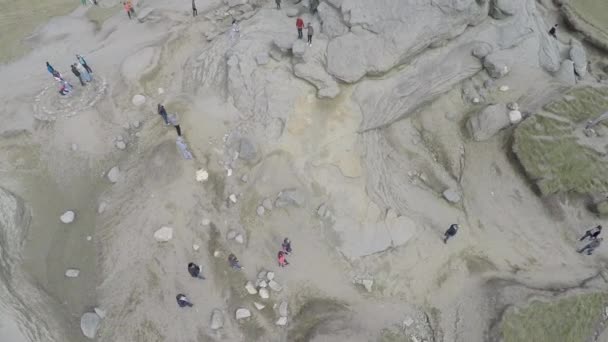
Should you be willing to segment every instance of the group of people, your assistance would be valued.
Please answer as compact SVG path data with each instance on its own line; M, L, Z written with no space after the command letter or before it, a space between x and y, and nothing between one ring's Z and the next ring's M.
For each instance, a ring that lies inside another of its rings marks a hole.
M304 20L300 17L299 16L296 20L296 26L298 33L298 39L302 39L303 37ZM314 32L313 25L309 22L307 25L307 32L308 42L309 46L312 46L312 39Z
M288 238L284 238L283 242L281 246L281 250L278 254L279 264L280 267L283 267L289 264L285 258L285 256L293 252L292 251L291 242ZM191 277L204 280L205 278L202 273L202 267L192 262L189 262L187 268L188 272ZM178 306L182 308L187 307L192 307L194 304L189 300L185 294L180 293L176 295L176 299ZM232 253L230 253L227 260L230 267L235 270L240 270L244 268L240 263L237 257Z
M130 20L133 17L135 17L135 12L134 7L131 0L126 0L128 1L123 2L123 6Z
M94 73L82 55L76 54L77 62L71 65L71 70L74 74L80 81L82 86L86 85L85 81L90 83L92 80L91 74ZM73 87L47 60L46 64L47 70L54 78L60 85L59 93L64 96L69 94L73 91Z
M599 225L586 231L584 235L578 241L583 241L589 237L590 242L576 252L581 253L586 252L587 255L592 255L593 251L600 245L604 238L598 238L602 231L602 227L603 226Z

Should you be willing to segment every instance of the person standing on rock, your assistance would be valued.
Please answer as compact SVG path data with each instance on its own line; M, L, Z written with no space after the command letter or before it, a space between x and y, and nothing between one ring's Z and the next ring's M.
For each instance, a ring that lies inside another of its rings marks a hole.
M602 226L600 225L586 231L584 235L578 240L580 241L582 241L589 236L590 240L595 240L600 235L602 230Z
M556 32L556 30L558 26L558 24L556 24L548 31L549 35L553 36L556 40L557 39Z
M130 19L132 19L132 8L130 2L123 2L123 4L125 11L126 11L129 18Z
M282 250L285 254L289 255L292 251L291 242L288 238L285 238L282 244Z
M234 42L239 38L240 34L240 28L238 23L235 18L234 20L233 18L232 24L230 36L230 39L232 43L236 43Z
M132 0L128 0L126 1L128 5L132 16L135 17L136 15L134 8L134 6L132 2Z
M93 74L93 73L92 69L91 69L86 61L82 55L76 54L77 59L80 64L85 68L88 73Z
M279 251L277 255L278 263L280 267L284 267L288 265L289 265L289 263L286 259L286 253L282 251Z
M92 77L84 67L82 64L78 63L76 63L75 66L76 68L80 73L83 78L86 82L90 82L92 81Z
M447 243L447 240L455 236L458 231L459 227L457 224L452 224L444 234L444 238L443 240L444 244Z
M275 0L277 7L278 10L282 9L281 8L281 0Z
M73 73L79 80L82 86L85 86L86 84L83 79L81 74L80 73L77 69L75 64L72 64L71 66L71 70Z
M193 17L197 16L198 14L195 2L195 0L192 0L192 11Z
M231 253L228 257L228 261L231 268L232 267L234 269L239 269L239 270L243 268L240 264L237 258L234 254Z
M190 262L188 265L188 271L191 276L195 278L204 279L206 278L202 275L201 268L200 266Z
M174 126L177 132L177 134L180 138L182 136L181 131L181 129L176 114L170 114L172 115L168 115L167 120L170 124Z
M192 307L193 305L187 298L184 294L178 294L176 297L177 303L181 308L188 307Z
M164 106L160 104L159 103L157 107L158 113L163 119L166 125L170 124L169 123L167 113Z
M592 255L593 251L600 245L603 240L603 238L598 238L593 240L582 248L577 251L579 253L588 252L585 254L589 255Z
M298 17L296 20L296 25L298 33L298 39L302 39L303 37L303 33L302 31L304 27L304 22L302 18Z
M55 72L56 72L54 68L52 67L48 61L47 60L46 65L47 69L50 74L54 76L55 76Z
M313 27L311 23L308 23L307 30L308 41L309 47L312 46L312 39L314 32L314 31Z

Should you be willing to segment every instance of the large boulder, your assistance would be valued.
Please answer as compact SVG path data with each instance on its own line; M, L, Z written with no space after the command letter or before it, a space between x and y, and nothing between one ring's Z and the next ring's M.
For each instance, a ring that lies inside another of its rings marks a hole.
M510 122L508 114L508 108L503 104L495 104L493 105L489 105L477 114L472 116L467 123L467 127L474 140L479 141L487 140L504 128L509 126Z
M320 18L321 24L321 32L323 33L331 39L345 34L349 31L349 27L344 24L341 13L333 7L324 2L318 6L318 13Z
M101 318L95 313L91 312L87 312L81 316L80 326L82 331L83 335L90 339L95 339L99 326L101 322Z
M575 66L573 60L566 59L562 61L560 69L553 75L561 82L565 84L573 87L576 83Z
M483 64L489 75L493 78L497 79L501 78L505 76L509 73L508 61L503 57L495 53L485 56Z
M579 77L584 78L587 73L587 57L585 49L579 41L571 38L570 44L570 48L569 55L574 64L574 68L575 72Z
M487 6L478 4L476 0L446 0L421 2L417 0L344 0L340 6L345 25L351 27L351 32L331 40L327 50L327 71L337 78L349 83L355 82L366 75L382 75L397 65L416 55L434 43L449 40L459 35L470 25L474 25L482 21L487 14Z

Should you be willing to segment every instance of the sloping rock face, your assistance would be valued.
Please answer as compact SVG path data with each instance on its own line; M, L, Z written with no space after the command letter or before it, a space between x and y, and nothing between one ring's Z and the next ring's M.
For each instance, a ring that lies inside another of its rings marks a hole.
M15 263L19 258L22 246L25 241L28 231L30 219L30 214L22 200L7 190L0 188L0 275L5 274L10 275Z
M593 133L588 136L583 132L586 122L600 116L608 107L608 88L584 88L575 90L568 94L569 97L549 104L544 108L548 113L539 113L526 120L518 126L515 132L513 149L529 178L536 183L541 195L548 195L560 193L596 194L608 192L608 180L605 176L608 172L608 163L603 156L606 152L605 139L601 135L608 133L608 126L604 123L599 124L593 128Z
M586 40L600 48L608 51L608 2L600 0L594 1L577 0L563 1L561 9L570 24L584 35Z
M354 83L366 75L377 75L382 74L417 54L434 43L451 39L461 34L467 26L479 24L488 14L487 1L480 5L474 0L444 0L423 2L415 0L377 0L372 3L367 0L344 0L341 5L341 10L344 21L351 28L351 32L331 40L327 52L328 58L327 69L330 74L345 82Z
M482 69L481 61L472 55L471 51L477 44L473 42L456 48L448 53L443 53L430 51L421 58L416 59L408 68L390 78L381 80L367 80L360 83L357 87L353 97L360 107L363 115L361 130L368 130L388 125L411 114L415 109L449 90L461 81L474 75Z

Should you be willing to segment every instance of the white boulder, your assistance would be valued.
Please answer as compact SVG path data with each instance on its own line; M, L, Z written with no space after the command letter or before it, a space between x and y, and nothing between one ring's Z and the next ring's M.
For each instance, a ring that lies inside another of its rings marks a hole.
M88 312L81 316L80 326L82 332L87 338L91 339L95 339L99 326L101 319L96 313Z
M245 285L245 289L246 289L248 293L253 295L258 293L258 292L254 286L251 281L248 281Z
M72 211L69 210L60 216L60 218L61 222L67 224L71 223L74 221L75 217L75 213Z
M143 105L146 101L146 97L142 95L138 94L133 96L132 101L133 105L138 106L139 106Z
M113 166L108 172L107 175L107 179L112 183L117 183L120 178L120 170L117 166Z
M65 273L65 276L69 278L75 278L79 276L80 270L76 269L67 269Z
M270 295L270 294L267 288L263 288L259 289L259 296L263 299L268 299Z
M236 310L236 314L235 315L237 320L239 320L251 317L251 311L245 308L240 308Z
M265 305L257 302L254 302L254 306L255 306L257 310L263 310L265 307Z
M285 326L287 323L287 319L288 321L287 317L283 317L285 316L281 317L276 321L276 325L281 326Z
M154 236L154 239L158 242L165 242L170 241L173 237L173 228L164 226L156 231L153 236Z
M509 113L509 119L512 125L513 124L517 124L517 123L521 122L522 118L522 113L518 110L511 110Z
M273 291L278 292L282 291L283 288L282 287L280 284L273 280L270 280L268 283L268 285Z

